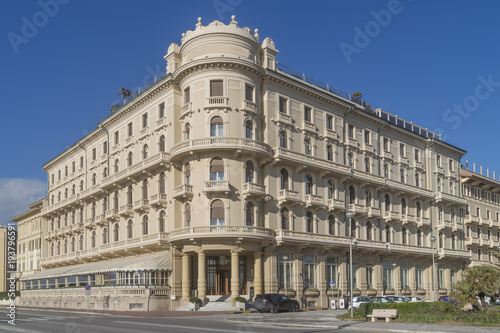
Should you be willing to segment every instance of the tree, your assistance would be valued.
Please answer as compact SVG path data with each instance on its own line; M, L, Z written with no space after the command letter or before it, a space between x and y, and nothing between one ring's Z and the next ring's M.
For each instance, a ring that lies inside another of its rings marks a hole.
M118 90L118 95L121 95L123 99L123 104L125 104L127 98L131 96L131 92L130 90L123 87Z
M473 309L478 310L486 306L485 299L486 296L495 294L498 290L500 277L497 270L488 266L479 266L468 269L465 274L464 280L460 281L453 286L455 290L451 295L451 299L455 300L457 306L464 306L468 304L472 305ZM477 300L479 296L480 302Z

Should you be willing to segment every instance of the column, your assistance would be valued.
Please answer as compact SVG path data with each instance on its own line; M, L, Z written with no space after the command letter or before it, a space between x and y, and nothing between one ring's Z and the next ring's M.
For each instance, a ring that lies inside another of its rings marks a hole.
M205 252L202 251L198 252L198 297L203 300L206 296L206 289L207 285L206 276L206 257Z
M183 253L182 256L182 298L186 300L190 299L190 255L186 253Z
M322 307L328 307L328 298L325 292L329 286L330 281L326 281L326 256L324 255L320 255L316 257L318 261L317 266L317 287L320 291L320 304L318 304Z
M255 252L254 255L254 295L263 294L263 290L262 269L262 252Z
M234 298L239 296L240 279L239 278L239 256L238 251L233 250L232 252L231 250L231 297Z

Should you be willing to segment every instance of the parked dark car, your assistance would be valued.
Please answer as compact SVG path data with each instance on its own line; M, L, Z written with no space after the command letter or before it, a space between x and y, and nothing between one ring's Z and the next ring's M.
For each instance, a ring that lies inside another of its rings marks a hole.
M283 294L261 294L256 296L254 300L254 305L257 311L262 312L269 312L276 313L280 311L292 311L297 312L300 308L298 301L290 299L290 298Z

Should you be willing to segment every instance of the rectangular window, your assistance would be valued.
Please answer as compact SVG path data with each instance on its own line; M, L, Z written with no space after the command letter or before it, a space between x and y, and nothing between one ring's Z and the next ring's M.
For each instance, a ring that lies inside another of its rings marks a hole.
M119 143L119 131L116 131L114 134L114 141L115 145Z
M65 177L69 176L68 175L68 166L65 166Z
M288 101L287 99L283 97L279 97L279 112L287 114L288 109L287 107Z
M444 267L442 264L438 264L437 273L438 273L437 277L438 287L440 289L445 289L445 283L444 276L445 270L444 272Z
M438 153L436 160L437 158L437 166L440 167L441 167L441 157Z
M452 285L453 286L456 282L456 276L455 271L452 267L452 269L450 269L450 285Z
M128 122L127 129L127 135L128 137L132 136L133 131L132 130L132 122L130 122L129 124Z
M148 125L148 114L146 113L142 115L142 128L146 128Z
M58 180L61 180L61 170L58 170Z
M327 129L332 130L333 130L333 117L331 116L327 116L326 119L326 125Z
M186 104L190 102L190 87L187 87L184 91L184 104ZM163 107L164 109L164 105L162 102Z
M210 81L210 96L213 97L219 96L223 96L223 81L221 80L212 80L214 81Z
M404 289L409 289L410 282L409 281L409 265L406 263L401 263L400 266L400 278L401 288Z
M103 143L103 154L107 154L108 150L108 142L106 141L104 142Z
M400 156L404 157L406 156L405 145L406 144L400 143Z
M158 119L161 119L165 117L165 105L166 104L162 103L158 106Z
M294 285L293 254L280 254L278 257L278 286L279 290L293 289Z
M97 157L96 148L93 148L92 151L92 160L96 160Z
M303 259L303 283L304 289L310 288L312 289L316 289L317 287L317 283L316 262L316 258L313 256L304 256Z
M333 281L333 288L339 288L338 264L338 258L334 257L327 257L326 260L326 279L328 287L330 287L331 282Z
M55 180L53 179L55 178L53 173L51 176L51 182L53 185Z
M419 152L419 150L415 148L415 161L418 162L420 161Z
M449 170L452 171L453 171L453 161L451 158L449 161Z
M389 140L388 138L384 138L383 141L383 146L385 151L389 151Z
M393 270L392 263L390 262L384 262L383 265L383 284L384 290L388 289L392 289L394 288L393 279Z
M365 130L365 142L366 144L370 144L371 142L370 138L371 134L372 133L368 130Z
M311 122L311 120L312 108L305 106L304 109L304 120L310 122Z
M421 264L415 264L415 276L416 288L419 289L424 289L423 272L423 265Z
M245 99L252 102L254 101L254 87L247 84L245 86Z
M84 160L83 156L81 157L80 158L80 168L83 168L84 164Z
M72 163L72 172L75 172L76 170L76 163L74 160Z
M366 266L366 277L367 289L369 289L373 288L373 267L371 266Z
M355 139L354 134L354 126L352 125L348 125L348 134L349 138L354 139Z

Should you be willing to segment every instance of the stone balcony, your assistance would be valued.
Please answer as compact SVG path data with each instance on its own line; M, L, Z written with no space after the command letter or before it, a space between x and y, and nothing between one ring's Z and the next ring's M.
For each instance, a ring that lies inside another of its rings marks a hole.
M464 219L464 223L468 224L472 224L474 223L479 224L480 218L477 216L472 215L468 214L470 215L466 215Z
M220 108L225 109L229 107L229 99L228 97L220 96L207 97L204 109L208 110Z
M325 128L323 134L324 137L330 139L334 140L338 140L338 133L331 129Z
M96 215L95 220L95 224L101 226L106 225L108 221L105 216L105 214L98 214L100 215Z
M425 217L418 217L416 218L417 226L420 227L430 227L430 222L429 218Z
M133 205L131 204L125 204L127 205L120 206L119 211L119 215L121 216L128 217L133 216L134 212Z
M401 217L402 224L405 225L409 225L413 224L417 222L415 216L413 215L407 214L403 214Z
M467 205L467 202L465 198L460 197L453 195L441 192L434 192L434 198L436 202L436 203L443 202L453 204L457 204L463 206Z
M208 181L204 181L204 187L203 191L206 193L223 193L227 195L230 191L229 186L229 181L227 180L212 180Z
M95 218L96 217L89 217L91 218L87 218L84 222L84 227L87 228L94 228L96 227Z
M345 208L344 202L342 200L334 199L328 199L327 202L328 209L331 211L343 211Z
M251 101L247 100L243 100L241 109L245 114L249 113L251 114L258 115L258 109L257 104Z
M284 148L279 147L274 149L274 158L276 162L282 161L286 161L286 162L296 166L299 171L306 168L312 172L318 172L322 173L327 172L344 176L352 176L351 168L344 165L335 162L322 159L315 156L300 153Z
M299 192L286 189L284 189L279 191L278 196L278 201L281 203L285 203L283 202L289 203L296 204L300 202Z
M464 228L463 224L457 223L458 222L453 222L452 225L452 231L456 232L457 231L463 231L464 229Z
M353 212L357 215L364 215L366 211L364 206L362 206L358 204L349 204L348 207L348 211L352 211Z
M117 209L108 209L105 213L105 218L108 220L118 220L120 216L119 214L119 210Z
M181 108L181 111L180 118L182 118L192 113L193 111L193 107L192 102L187 102L189 103L185 103Z
M383 212L383 217L386 222L395 222L400 221L401 217L399 212L388 211L384 211L386 212Z
M174 186L174 191L173 198L176 199L181 199L191 197L193 196L193 185L183 184L175 187Z
M275 237L272 229L250 226L215 225L213 226L208 226L190 227L172 230L169 234L169 241L174 242L184 240L189 240L199 238L214 238L218 239L223 238L250 238L266 240L271 240Z
M148 199L142 199L134 201L133 208L133 210L139 213L148 212L151 207Z
M301 130L304 132L308 132L312 134L316 134L317 130L316 131L316 126L311 122L304 120L303 119L301 126Z
M242 193L245 198L250 196L263 197L266 195L265 189L265 185L263 185L251 182L248 182L243 184L243 186Z
M304 200L306 204L306 207L322 207L323 205L323 197L321 196L310 194L304 196Z
M451 223L448 221L441 220L443 221L437 221L437 229L439 230L452 229L452 223Z
M150 196L149 203L152 207L161 207L165 208L166 207L168 202L167 198L167 194L163 193L157 193L159 194L154 194Z
M467 237L465 240L465 245L468 246L479 246L481 245L481 241L480 238L474 237Z
M287 125L292 126L294 125L294 122L291 116L285 113L277 111L274 118L272 119L274 122L279 123L283 125Z
M371 207L367 207L366 210L367 215L369 218L380 217L381 215L380 209L378 208Z

